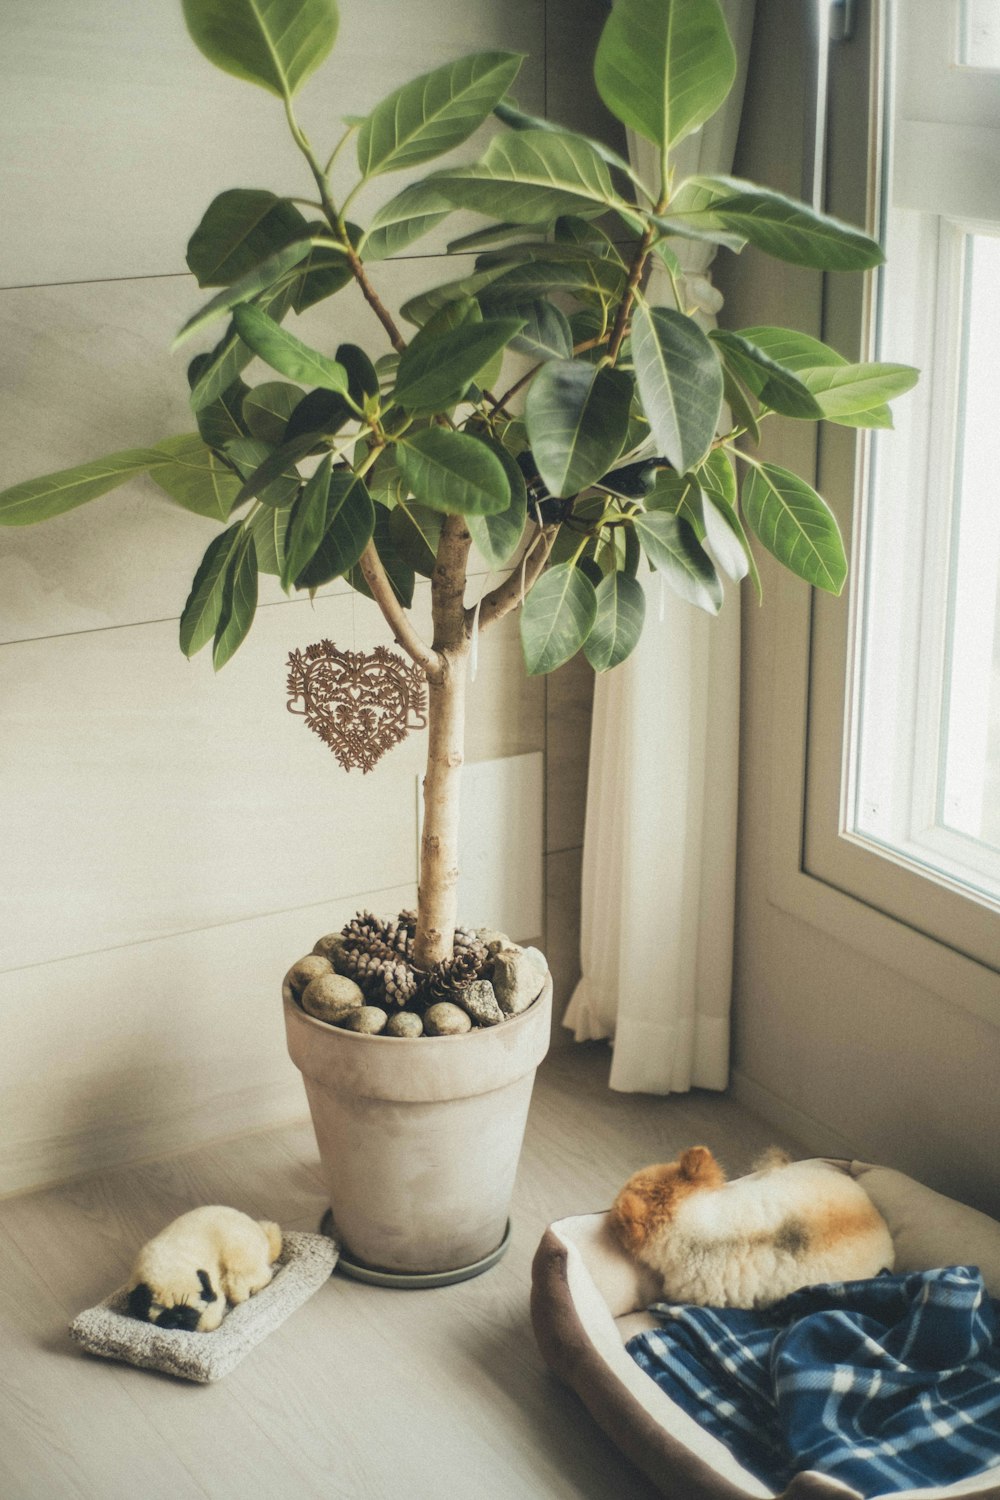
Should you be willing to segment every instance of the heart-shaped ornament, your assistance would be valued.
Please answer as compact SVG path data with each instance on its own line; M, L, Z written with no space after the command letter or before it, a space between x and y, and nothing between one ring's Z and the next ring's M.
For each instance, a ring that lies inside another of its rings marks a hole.
M304 716L309 727L324 740L345 770L358 766L367 774L387 750L400 742L411 729L426 727L426 682L422 670L381 645L369 653L340 650L326 639L301 651L294 650L289 654L288 711Z

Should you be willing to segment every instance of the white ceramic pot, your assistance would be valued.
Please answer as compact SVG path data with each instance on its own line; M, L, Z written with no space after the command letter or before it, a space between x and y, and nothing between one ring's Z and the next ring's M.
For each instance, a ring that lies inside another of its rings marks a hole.
M286 979L282 990L289 1055L302 1073L332 1207L334 1231L348 1260L383 1272L428 1275L476 1267L503 1243L536 1068L549 1047L552 983L548 976L539 999L517 1018L459 1036L404 1038L364 1035L328 1025L307 1015L294 999Z

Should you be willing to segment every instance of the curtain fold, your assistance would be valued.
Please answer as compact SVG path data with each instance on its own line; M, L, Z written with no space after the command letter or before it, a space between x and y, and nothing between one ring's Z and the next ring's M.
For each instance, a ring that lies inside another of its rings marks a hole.
M617 1090L665 1093L697 1087L720 1089L727 1087L734 909L739 715L739 601L736 586L730 586L721 616L713 619L664 588L658 576L643 574L648 619L637 649L621 666L596 678L587 796L581 915L581 977L563 1020L578 1040L611 1039L613 1048L609 1084ZM735 150L753 22L754 0L722 0L739 62L737 81L722 111L679 147L674 157L679 174L729 172ZM676 241L685 277L685 294L709 327L721 302L708 277L714 246L696 241ZM659 175L653 146L629 132L631 165L649 182ZM649 292L659 304L672 301L668 277L654 270Z

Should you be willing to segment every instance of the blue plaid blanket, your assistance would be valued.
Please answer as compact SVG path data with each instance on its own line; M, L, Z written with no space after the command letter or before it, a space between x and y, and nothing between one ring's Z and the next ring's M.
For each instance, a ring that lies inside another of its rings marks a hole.
M851 1485L865 1498L917 1486L945 1485L1000 1464L1000 1334L996 1309L976 1268L955 1266L926 1272L807 1287L763 1312L660 1304L652 1308L666 1326L634 1337L626 1347L642 1368L705 1429L714 1434L763 1482L779 1490L800 1470L817 1470Z

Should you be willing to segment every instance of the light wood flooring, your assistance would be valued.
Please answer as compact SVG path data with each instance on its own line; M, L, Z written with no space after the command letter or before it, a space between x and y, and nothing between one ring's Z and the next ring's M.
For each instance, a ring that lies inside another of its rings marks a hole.
M419 1292L376 1289L336 1276L224 1380L207 1388L86 1356L67 1338L67 1320L123 1282L136 1247L178 1213L203 1202L225 1202L293 1228L315 1229L325 1204L311 1128L307 1121L140 1166L107 1171L63 1187L0 1202L0 1494L6 1500L194 1500L198 1497L330 1500L518 1500L522 1497L648 1498L655 1492L599 1432L575 1397L546 1372L532 1337L528 1308L531 1257L547 1221L569 1214L602 1209L631 1170L697 1142L708 1142L734 1174L746 1169L755 1153L781 1135L726 1097L700 1092L663 1099L607 1091L607 1050L597 1044L554 1051L538 1075L514 1205L512 1246L494 1270L456 1287Z

